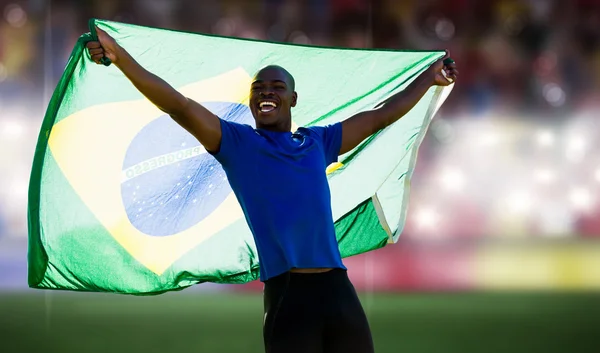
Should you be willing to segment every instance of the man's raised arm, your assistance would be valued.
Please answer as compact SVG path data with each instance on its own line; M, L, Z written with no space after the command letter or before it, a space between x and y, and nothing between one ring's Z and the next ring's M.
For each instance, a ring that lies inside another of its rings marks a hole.
M109 58L144 96L162 111L168 114L181 126L198 139L207 151L214 152L219 151L222 136L220 122L217 116L198 103L186 97L160 78L145 69L123 48L109 35L97 27L98 41L91 41L86 44L93 61L97 63L105 56Z
M390 97L381 107L371 110L359 113L342 122L342 141L339 155L344 154L354 148L365 139L378 131L397 121L412 109L426 93L432 85L445 86L449 85L457 79L458 71L455 64L451 63L444 65L444 59L439 60L431 66L411 83L406 89ZM442 69L446 72L446 76L442 73Z

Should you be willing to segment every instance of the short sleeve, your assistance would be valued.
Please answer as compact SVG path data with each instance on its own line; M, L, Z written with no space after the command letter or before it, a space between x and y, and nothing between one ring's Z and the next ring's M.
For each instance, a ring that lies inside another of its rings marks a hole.
M216 160L224 166L232 165L244 158L244 153L247 149L244 147L248 140L248 134L252 134L254 132L253 128L247 125L240 124L224 120L225 119L219 119L220 121L222 137L221 138L221 142L219 150L215 152L209 152L214 156Z
M324 152L327 165L338 161L338 158L341 147L342 137L342 126L340 122L334 124L323 126L313 126L306 128L319 139L323 147Z

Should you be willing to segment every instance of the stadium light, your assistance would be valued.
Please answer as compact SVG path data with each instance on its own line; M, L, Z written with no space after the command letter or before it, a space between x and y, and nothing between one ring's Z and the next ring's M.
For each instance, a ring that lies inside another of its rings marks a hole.
M455 136L454 130L453 126L443 119L437 119L432 122L431 126L431 130L433 135L436 139L442 143L450 143L454 140Z
M583 151L585 147L585 140L583 136L579 135L574 135L576 136L572 136L568 143L567 148L567 149L577 151Z
M538 169L534 174L534 180L539 183L542 184L550 184L554 182L556 178L555 172L549 169Z
M569 199L575 209L580 210L588 210L592 205L592 197L589 191L585 188L581 187L578 187L571 190L569 194Z
M304 33L300 31L295 31L290 34L289 38L290 42L297 44L309 45L312 43L309 37Z
M4 10L4 18L8 24L16 28L20 28L24 26L27 22L27 14L22 7L16 4L8 4Z
M532 205L532 200L530 194L524 191L518 191L511 193L508 197L507 201L509 210L513 212L513 213L517 213L521 214L529 212Z
M428 207L426 207L419 210L416 214L416 220L417 226L421 229L432 229L436 226L439 221L439 216L436 211Z
M11 184L11 189L10 187L11 192L10 194L14 199L16 201L21 201L25 200L28 192L28 185L29 185L26 179L14 179Z
M549 83L544 85L542 91L543 89L543 95L547 102L554 107L558 107L564 105L566 99L566 95L563 89L558 85L554 83Z
M22 124L15 121L6 121L2 126L1 130L0 130L4 136L9 137L14 137L12 138L20 137L24 131L24 128Z
M586 142L583 136L579 135L571 137L567 144L566 150L565 154L567 159L572 162L579 162L583 159L584 155Z
M537 135L537 141L540 146L547 147L552 146L554 143L555 138L553 133L549 131L539 131Z
M465 182L465 178L463 173L459 170L455 169L448 169L443 172L441 177L441 181L444 188L449 191L456 191L461 190L464 186Z
M455 33L455 27L454 23L450 20L446 18L438 18L435 24L435 32L438 38L444 41L447 41L453 38Z
M498 133L492 132L488 132L481 134L480 139L479 141L481 145L486 146L492 146L497 145L500 141L501 139Z

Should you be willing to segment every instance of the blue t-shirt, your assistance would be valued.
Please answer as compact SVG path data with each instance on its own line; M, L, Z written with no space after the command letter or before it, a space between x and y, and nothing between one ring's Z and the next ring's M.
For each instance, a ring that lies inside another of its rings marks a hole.
M220 150L213 154L223 167L233 190L243 210L247 222L254 236L260 263L260 279L264 281L295 268L344 268L335 234L331 205L331 197L325 168L337 160L341 144L342 129L340 123L322 127L299 128L296 133L286 132L274 132L228 121L221 120L222 140Z

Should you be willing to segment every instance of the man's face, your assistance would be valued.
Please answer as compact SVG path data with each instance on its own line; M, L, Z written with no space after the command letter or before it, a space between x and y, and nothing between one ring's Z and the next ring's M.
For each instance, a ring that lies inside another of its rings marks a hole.
M251 111L256 122L257 128L268 128L275 129L287 126L291 123L291 107L296 106L297 95L294 91L294 84L293 79L284 69L277 67L267 67L257 73L253 79L251 86L249 103Z

